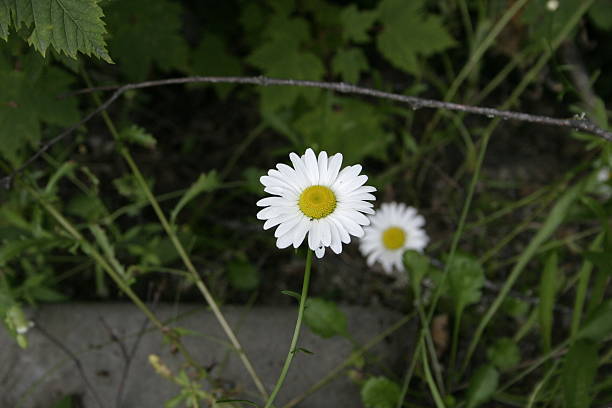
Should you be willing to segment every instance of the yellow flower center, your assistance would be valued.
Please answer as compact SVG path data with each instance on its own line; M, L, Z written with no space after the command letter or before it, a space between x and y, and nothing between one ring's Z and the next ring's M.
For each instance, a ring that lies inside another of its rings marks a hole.
M307 187L300 195L298 204L301 211L307 216L311 218L318 219L325 217L332 213L336 207L337 201L334 193L329 187L318 185Z
M383 232L382 240L385 247L390 250L395 250L403 247L406 238L406 234L404 230L398 227L390 227Z

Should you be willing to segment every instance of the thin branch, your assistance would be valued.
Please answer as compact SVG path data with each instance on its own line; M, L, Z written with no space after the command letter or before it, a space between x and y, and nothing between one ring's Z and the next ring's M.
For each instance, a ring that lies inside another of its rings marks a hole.
M262 76L254 77L209 77L193 76L135 83L118 86L108 86L88 88L80 90L70 94L61 95L60 98L76 95L102 91L114 90L113 94L97 108L73 125L46 143L20 167L8 176L0 179L0 185L9 189L13 178L37 159L52 146L62 140L101 112L107 109L121 95L129 90L190 83L219 83L248 84L262 86L293 86L326 89L341 93L361 95L382 99L392 100L407 104L413 109L426 108L450 110L485 116L489 118L497 118L569 128L598 136L612 143L612 132L604 130L582 115L571 118L563 119L505 110L467 105L386 92L339 82L329 82L287 79L270 78Z
M47 331L41 326L39 321L35 321L34 327L45 337L54 344L60 349L74 362L81 377L86 387L88 388L97 404L100 408L104 408L102 401L96 392L90 381L88 379L86 375L80 360L78 358L71 350L56 338Z

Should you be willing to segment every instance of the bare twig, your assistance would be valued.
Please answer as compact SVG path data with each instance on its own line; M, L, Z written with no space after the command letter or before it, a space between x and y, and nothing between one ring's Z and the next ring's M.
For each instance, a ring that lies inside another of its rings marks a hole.
M75 364L80 375L83 380L85 385L91 393L97 404L100 408L104 408L103 403L85 374L83 367L80 361L76 355L72 351L56 338L48 332L41 326L39 321L35 321L34 327L45 337L63 351Z
M361 95L383 99L392 100L407 104L413 109L426 108L450 110L485 116L489 118L499 118L568 128L598 136L612 142L612 132L604 130L583 116L563 119L505 110L467 105L386 92L339 82L328 82L290 79L269 78L264 76L250 77L212 77L192 76L134 83L118 86L109 86L86 88L61 97L103 91L114 90L113 94L97 108L91 112L82 119L46 143L30 158L10 175L0 179L0 185L9 189L13 178L37 159L52 146L60 141L101 112L106 110L119 96L129 90L190 83L221 83L248 84L262 86L293 86L326 89L341 93Z

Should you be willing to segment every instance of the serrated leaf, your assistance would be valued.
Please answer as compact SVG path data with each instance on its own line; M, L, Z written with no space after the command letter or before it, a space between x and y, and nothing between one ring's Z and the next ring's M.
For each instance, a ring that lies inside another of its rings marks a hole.
M22 2L30 5L34 24L34 28L28 40L43 56L51 44L58 52L63 52L75 59L78 52L99 57L107 62L113 63L106 49L106 44L103 37L106 32L102 19L103 15L102 9L97 5L98 0L30 0Z
M379 5L378 10L380 14L380 19L383 24L383 31L377 36L377 47L384 57L396 67L410 73L418 73L418 55L428 56L442 51L454 45L455 41L446 30L439 16L429 15L423 11L423 0L415 0L408 2L401 0L383 0Z
M0 68L0 134L0 155L14 164L19 164L23 152L28 145L37 145L41 136L41 126L46 123L63 126L71 125L79 119L79 112L76 98L57 99L57 95L68 91L74 77L57 68L46 66L44 60L36 54L28 54L17 61L24 66L23 70L4 69Z
M592 311L587 318L584 324L577 333L577 339L588 339L596 342L602 340L612 334L612 300L606 300Z
M415 250L408 250L404 253L403 262L409 277L409 279L415 293L420 293L421 283L423 278L427 273L430 267L430 262L427 256Z
M268 38L247 57L247 61L252 65L260 69L266 76L278 78L310 80L319 80L323 78L325 69L319 57L312 53L301 49L301 44L309 40L310 35L307 21L301 18L289 18L276 15L271 20L273 24L268 24L264 37ZM311 88L286 86L288 87L260 87L262 111L274 111L280 108L291 106L301 95L312 102L320 94L320 90ZM285 27L285 31L280 30L279 27Z
M347 333L347 319L344 313L338 308L334 302L318 298L310 298L306 300L306 308L304 312L304 322L314 333L324 338L328 338L337 335L343 335Z
M363 52L360 48L351 47L351 48L340 49L335 55L332 61L332 69L334 73L340 75L343 81L350 83L357 83L361 72L366 71L369 67L367 60Z
M470 380L467 395L467 407L472 408L476 407L489 400L498 387L499 377L498 371L491 365L485 365L477 369Z
M8 38L9 30L10 32L11 15L13 8L11 7L11 3L7 0L0 0L0 38L6 41Z
M547 259L541 278L539 294L540 296L540 301L538 306L539 320L540 325L543 349L544 353L550 351L551 345L551 337L553 321L553 311L557 286L558 257L555 251Z
M357 43L364 43L369 41L370 37L367 32L378 17L378 13L376 10L360 11L355 4L351 4L343 9L340 15L340 18L343 29L343 37L346 41L351 40Z
M241 60L227 52L227 47L223 38L212 34L206 34L203 38L199 45L192 54L194 74L205 76L239 76L243 74ZM220 98L225 99L230 91L235 87L235 84L213 84L214 88L218 94Z
M174 223L178 215L184 206L186 205L198 195L204 192L209 192L214 190L220 186L220 182L216 172L214 170L206 174L201 174L198 179L189 188L183 195L171 213L171 222Z
M400 396L401 390L398 384L384 377L371 377L363 385L361 389L361 399L366 408L395 408Z
M120 139L130 143L136 144L150 149L154 149L158 141L149 133L143 128L136 125L131 125L121 130L119 134Z
M515 341L510 338L500 338L495 341L495 343L487 349L487 357L494 365L502 371L509 369L517 365L520 361L520 351Z
M316 104L312 110L308 111L298 118L294 125L296 130L301 133L307 145L316 145L321 149L330 152L342 152L347 163L353 163L360 162L365 156L372 156L385 159L386 149L393 136L384 129L389 117L370 104L354 99L337 97L333 96L329 102L322 101Z
M481 265L473 258L469 256L461 254L457 254L453 259L448 271L448 283L451 296L455 305L455 310L459 313L467 306L478 302L481 297L481 290L484 284L484 272Z
M563 385L565 408L586 408L590 407L591 395L591 387L595 378L598 363L597 348L595 344L588 341L578 341L572 345L566 357L561 376Z
M175 69L187 71L187 63L188 47L184 38L181 34L182 22L181 18L182 8L180 2L171 2L167 0L157 0L152 2L147 0L123 0L110 3L106 9L108 28L112 36L109 42L109 48L113 56L117 61L120 69L131 80L138 81L146 79L154 63L163 71Z

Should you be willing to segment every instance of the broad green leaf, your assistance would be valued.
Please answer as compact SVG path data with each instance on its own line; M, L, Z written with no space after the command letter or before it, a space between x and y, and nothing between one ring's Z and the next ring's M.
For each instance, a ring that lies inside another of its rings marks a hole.
M563 386L565 408L586 408L590 407L591 397L591 388L596 375L598 362L597 347L595 344L588 341L577 341L570 349L565 359L561 377Z
M546 352L550 351L551 345L551 337L553 322L553 311L558 279L558 257L556 252L553 252L548 258L544 267L540 282L539 295L540 299L538 309L543 351Z
M239 290L249 291L257 288L260 282L260 277L258 269L243 255L229 263L227 267L228 279L231 286Z
M403 0L382 0L378 7L383 28L382 32L377 36L377 47L384 57L396 67L410 73L418 73L418 56L428 56L442 51L454 45L455 42L446 30L443 23L439 17L427 14L423 9L424 0L413 0L408 2Z
M41 125L48 124L67 126L72 124L79 120L79 112L76 98L57 99L57 95L67 92L74 78L63 70L45 65L45 61L35 53L21 57L15 62L16 66L23 65L24 69L14 69L10 67L0 67L0 134L0 155L15 165L20 163L25 149L28 145L37 146L41 137Z
M496 390L498 386L499 378L499 374L493 365L485 365L476 370L470 379L467 394L467 407L472 408L476 407L488 401Z
M0 37L6 41L8 40L8 35L10 30L11 16L12 10L13 10L11 2L7 0L0 0Z
M324 338L328 338L337 335L345 335L347 332L347 320L345 314L338 308L334 302L318 298L310 298L306 300L306 308L304 314L304 322L314 333Z
M28 41L44 56L48 47L52 45L59 52L64 52L75 60L78 52L99 57L107 62L113 63L108 54L103 36L106 32L102 19L103 15L102 9L98 5L98 0L31 0L23 2L29 4L32 10L34 28Z
M361 389L361 399L366 408L395 408L401 393L400 385L384 377L371 377L363 385Z
M175 69L186 71L187 67L188 46L181 32L182 24L182 8L180 2L173 2L166 0L121 0L109 3L106 9L108 28L112 36L109 40L109 48L112 56L118 63L118 67L131 80L138 81L146 79L154 63L163 71Z
M216 189L221 185L216 171L214 170L206 174L201 174L196 182L192 184L189 188L183 195L171 213L171 222L174 223L178 215L185 205L187 204L197 196L202 193L212 191Z
M355 4L351 4L343 9L340 15L340 18L343 30L343 37L345 41L350 40L354 41L356 43L364 43L370 41L370 36L368 35L368 31L371 27L378 16L377 10L360 11Z
M515 341L510 338L503 337L496 340L494 344L487 349L487 357L499 370L504 371L516 366L520 361L520 351L518 346Z
M193 62L192 66L194 74L204 76L240 76L243 72L241 61L236 57L230 54L223 38L212 34L208 34L204 36L199 45L194 51L192 55ZM229 93L235 86L235 84L213 84L214 88L220 97L220 98L225 99Z
M86 220L91 221L97 220L100 217L105 214L105 209L104 205L98 196L82 194L76 194L71 197L65 209L66 213L81 217Z
M612 274L612 252L600 251L589 251L584 254L586 259L596 266L600 271L608 273L608 274Z
M597 27L603 30L612 30L612 6L611 8L609 0L596 0L590 8L588 13L590 17Z
M276 15L271 18L264 32L265 41L246 58L248 62L262 71L265 76L288 79L321 80L326 70L318 56L301 48L302 43L309 41L310 37L308 22L301 18L290 18L280 15ZM311 88L287 86L275 86L271 87L260 87L262 111L275 111L281 108L290 106L301 96L313 102L320 93L320 90Z
M145 147L149 149L153 149L156 147L157 141L154 136L149 133L143 128L139 126L135 125L131 125L121 130L119 134L120 139L130 143L136 144Z
M403 262L409 276L409 279L415 293L420 292L422 278L427 274L430 267L430 262L427 256L415 250L408 250L404 253Z
M339 49L332 60L332 69L334 73L341 76L343 81L350 83L357 83L361 72L366 71L369 67L367 60L363 52L360 48L350 47L352 48Z
M302 134L306 145L315 145L331 154L337 152L342 152L346 163L353 163L360 162L365 156L385 157L387 145L391 142L393 136L384 129L389 117L370 104L351 98L342 98L329 95L327 100L317 103L313 109L308 111L298 118L294 125L296 130Z
M484 272L481 265L473 258L469 256L461 254L457 254L453 259L448 271L448 278L449 292L455 305L455 309L458 314L467 306L478 302L481 297L481 290L484 284Z
M612 334L612 300L606 300L593 310L587 318L583 326L579 330L577 336L578 339L588 339L594 341L600 341Z

